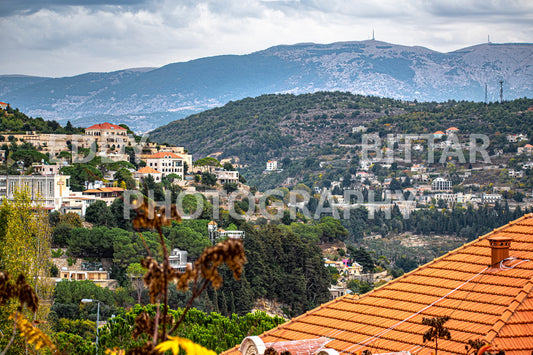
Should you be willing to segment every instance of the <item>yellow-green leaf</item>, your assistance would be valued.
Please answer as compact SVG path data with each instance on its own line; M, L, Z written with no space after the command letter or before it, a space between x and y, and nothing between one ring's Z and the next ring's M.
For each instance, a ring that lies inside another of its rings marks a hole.
M185 351L187 355L217 355L214 351L206 349L200 345L193 342L191 340L179 337L175 337L169 336L169 340L161 343L154 348L160 353L170 350L172 351L173 355L178 355L180 347Z

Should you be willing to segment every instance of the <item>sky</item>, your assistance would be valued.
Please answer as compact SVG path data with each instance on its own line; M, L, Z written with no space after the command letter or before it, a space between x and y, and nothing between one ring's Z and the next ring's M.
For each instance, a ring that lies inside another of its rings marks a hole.
M418 45L442 52L447 52L486 42L489 36L493 43L533 42L533 0L275 0L0 0L0 31L3 40L0 49L0 74L18 74L57 77L69 76L90 72L105 72L137 67L154 67L209 56L228 54L246 54L277 45L307 42L328 43L343 41L358 41L370 39L374 30L376 40L411 46Z

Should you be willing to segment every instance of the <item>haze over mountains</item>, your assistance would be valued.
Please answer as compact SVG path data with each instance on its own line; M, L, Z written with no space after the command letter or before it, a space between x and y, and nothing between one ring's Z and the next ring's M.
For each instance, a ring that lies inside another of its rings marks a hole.
M371 40L358 42L342 42L330 44L314 44L310 43L278 46L246 55L228 55L203 58L186 62L169 64L159 68L138 68L106 73L88 73L72 77L56 78L31 77L18 75L0 76L0 101L8 102L30 115L64 122L70 119L75 126L83 126L105 120L127 124L136 131L148 131L172 121L209 108L223 105L229 101L271 93L301 93L335 90L407 100L430 101L463 100L484 101L486 84L489 101L499 100L499 81L504 80L504 100L533 96L533 44L482 44L447 53L441 53L422 47L409 47Z

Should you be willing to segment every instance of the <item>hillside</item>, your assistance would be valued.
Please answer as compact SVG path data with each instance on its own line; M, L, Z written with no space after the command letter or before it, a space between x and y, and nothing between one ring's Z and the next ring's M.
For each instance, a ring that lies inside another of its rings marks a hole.
M219 159L237 157L244 168L240 169L251 185L267 188L279 186L288 176L313 184L317 181L346 175L351 167L359 164L356 144L361 144L361 135L352 133L352 128L365 124L370 132L379 132L382 138L389 133L406 133L417 134L430 133L453 126L460 128L463 133L487 134L493 139L494 149L505 143L505 133L528 133L532 137L531 124L533 120L533 111L526 112L533 103L532 99L520 99L504 103L487 105L480 103L450 101L445 103L417 103L337 92L321 92L313 94L294 95L290 94L268 95L231 102L222 107L213 109L178 120L152 131L149 138L155 141L183 145L193 152L196 159L209 155L217 156ZM285 163L283 173L263 175L265 164L271 158ZM319 162L328 162L327 167L321 168Z
M326 44L302 44L279 46L246 55L228 55L204 58L180 63L174 63L158 68L131 69L108 73L90 73L64 78L39 78L19 76L0 76L0 100L10 103L28 114L63 121L70 120L77 125L86 125L101 117L106 120L125 123L137 131L146 131L194 113L222 105L230 101L272 93L311 93L321 91L348 91L356 94L381 96L405 100L432 101L445 101L450 99L484 101L486 84L489 101L497 101L499 97L499 80L504 80L504 99L533 96L532 44L483 44L447 53L442 53L421 47L410 47L371 40L367 41Z

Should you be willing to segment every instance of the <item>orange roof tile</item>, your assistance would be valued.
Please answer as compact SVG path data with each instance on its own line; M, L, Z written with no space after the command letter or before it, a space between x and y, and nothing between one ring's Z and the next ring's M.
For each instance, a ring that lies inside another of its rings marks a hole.
M444 135L445 133L441 131L437 131L433 134L439 134Z
M266 344L325 337L330 340L323 347L338 351L341 355L353 354L366 349L375 354L380 353L408 351L412 354L430 354L433 350L433 343L423 343L423 334L429 327L422 324L422 317L450 316L450 320L444 325L450 330L452 338L448 340L439 339L439 354L464 354L468 340L482 339L510 355L531 353L533 346L533 214L528 214L437 259L360 297L349 295L340 297L259 336ZM509 259L490 266L492 250L488 239L496 237L510 238ZM227 351L224 355L241 354L236 347Z
M111 124L111 123L106 122L101 124L96 124L89 127L86 129L100 129L98 130L105 129L111 129L122 130L126 130L126 129L118 125Z
M459 131L459 129L455 127L451 127L446 130L448 131Z
M136 173L143 174L160 174L162 173L150 167L142 167L144 168L140 168Z
M123 192L125 189L118 187L99 187L101 188L93 189L89 189L82 192L91 194L92 193L111 192Z
M168 157L178 159L183 159L182 157L172 152L158 152L148 157L148 159L157 159L164 158Z

